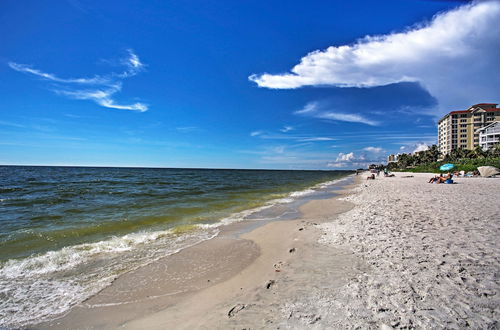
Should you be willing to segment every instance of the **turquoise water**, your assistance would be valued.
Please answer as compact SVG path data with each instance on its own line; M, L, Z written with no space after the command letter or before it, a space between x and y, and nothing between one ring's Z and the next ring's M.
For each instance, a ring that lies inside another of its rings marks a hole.
M0 166L0 326L17 326L47 319L66 310L71 306L82 301L100 290L122 273L217 235L222 224L268 216L277 217L302 199L326 193L332 183L352 173L345 171L281 171L247 170L171 169L109 168L47 167Z

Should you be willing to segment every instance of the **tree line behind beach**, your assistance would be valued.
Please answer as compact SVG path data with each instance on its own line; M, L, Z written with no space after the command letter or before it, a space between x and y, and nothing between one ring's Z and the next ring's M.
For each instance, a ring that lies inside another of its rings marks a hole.
M411 154L402 154L398 155L398 161L387 164L389 170L402 170L414 172L434 172L439 171L439 167L446 163L452 163L455 165L454 170L461 171L475 171L480 166L494 166L500 169L500 144L485 151L478 146L474 150L462 149L455 149L442 158L437 145L433 145L427 150L418 152Z

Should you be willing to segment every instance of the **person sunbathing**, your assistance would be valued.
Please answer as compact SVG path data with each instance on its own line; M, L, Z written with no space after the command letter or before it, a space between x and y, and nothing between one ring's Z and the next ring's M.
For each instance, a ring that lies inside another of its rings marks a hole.
M445 176L442 175L438 177L438 181L435 183L453 183L452 179L453 175L451 173L447 173L447 175Z
M427 182L430 183L435 183L439 184L442 183L446 183L447 181L450 183L452 183L453 182L449 182L452 180L453 175L451 173L447 173L447 175L446 176L440 175L439 176L437 175L432 178ZM449 181L447 180L451 180Z
M427 182L430 183L438 183L440 176L437 176L437 175L433 177Z

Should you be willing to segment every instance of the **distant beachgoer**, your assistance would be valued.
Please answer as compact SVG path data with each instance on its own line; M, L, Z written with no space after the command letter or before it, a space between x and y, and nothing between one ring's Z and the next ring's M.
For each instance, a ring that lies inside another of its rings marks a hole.
M438 177L438 179L437 183L452 183L452 181L453 175L451 173L447 173L446 176L444 176L442 175Z
M371 175L367 177L367 180L371 180L369 179L374 180L375 178L375 174L371 174Z

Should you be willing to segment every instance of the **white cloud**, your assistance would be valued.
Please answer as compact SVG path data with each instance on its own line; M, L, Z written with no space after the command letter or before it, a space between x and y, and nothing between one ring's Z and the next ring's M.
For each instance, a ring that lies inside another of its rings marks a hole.
M368 36L351 45L332 46L324 50L313 51L301 59L300 63L293 67L290 73L253 75L248 78L262 87L281 89L298 88L304 86L331 85L341 87L372 87L401 82L418 82L433 96L438 100L440 113L463 108L478 102L492 102L498 99L498 85L500 85L500 60L500 0L472 2L453 10L436 15L430 22L417 25L403 32L377 36ZM308 109L304 108L301 113L307 113Z
M198 127L194 126L185 126L183 127L176 127L176 130L183 133L189 133L194 132L200 130Z
M413 151L413 153L424 151L428 150L429 148L429 146L427 144L423 143L421 144L417 144L417 145Z
M355 153L351 152L346 154L342 153L339 153L338 158L337 156L336 162L345 161L350 161L354 160L354 154Z
M129 56L121 60L120 63L128 69L122 73L117 75L118 77L125 78L129 77L134 76L143 70L144 66L145 66L140 60L138 56L130 49L129 48L128 53Z
M285 133L290 131L294 129L294 127L290 126L285 126L281 129L280 130L280 131Z
M402 152L409 153L414 153L422 151L425 151L429 149L429 145L427 143L423 142L419 142L415 143L410 143L406 145L400 147L400 151Z
M373 163L378 164L384 161L385 157L382 155L377 155L379 149L382 151L380 148L368 147L362 150L370 149L366 151L374 151L375 155L372 155L369 157L364 154L357 154L354 152L344 153L340 152L334 161L330 161L327 163L327 167L334 168L344 168L348 169L359 168L366 168L368 165Z
M307 114L311 114L316 113L316 112L318 108L318 103L316 102L310 102L306 104L303 109L296 111L295 114L302 114L300 115Z
M305 105L303 109L296 111L295 114L312 117L320 119L324 119L337 121L352 122L366 124L372 126L376 126L380 124L376 121L368 119L358 114L351 114L335 112L330 110L326 109L326 107L321 105L317 102L310 102Z
M106 84L110 83L110 80L104 77L98 76L91 77L87 78L60 78L53 74L43 72L37 69L35 69L28 65L13 62L9 62L8 65L14 70L21 72L32 74L41 78L55 82L62 83L88 84Z
M328 137L322 137L314 136L299 134L271 134L264 131L254 131L250 133L250 136L257 137L261 139L270 140L287 140L301 142L311 142L326 141L330 141L337 140L336 138Z
M362 150L364 150L368 152L377 153L379 153L385 150L381 149L383 148L377 147L373 147L369 146L371 147L366 147Z
M11 122L0 120L0 125L3 126L7 126L19 128L25 128L26 126L24 125L12 122Z
M104 76L96 76L88 78L62 78L50 73L46 73L27 65L10 62L8 64L11 68L17 71L34 75L45 80L58 84L53 90L57 94L80 100L91 100L103 107L122 110L129 110L143 112L148 110L148 105L139 102L130 104L116 104L118 103L111 97L122 89L122 80L136 75L143 69L144 65L136 54L132 50L128 50L128 57L119 62L127 68L124 72L118 74L114 73ZM78 85L90 86L89 88L83 89Z
M274 147L273 150L274 153L283 154L285 151L285 146L276 146L278 147Z
M336 140L336 139L328 137L311 137L309 138L303 138L298 140L298 141L303 142L309 142L326 141L332 141Z

